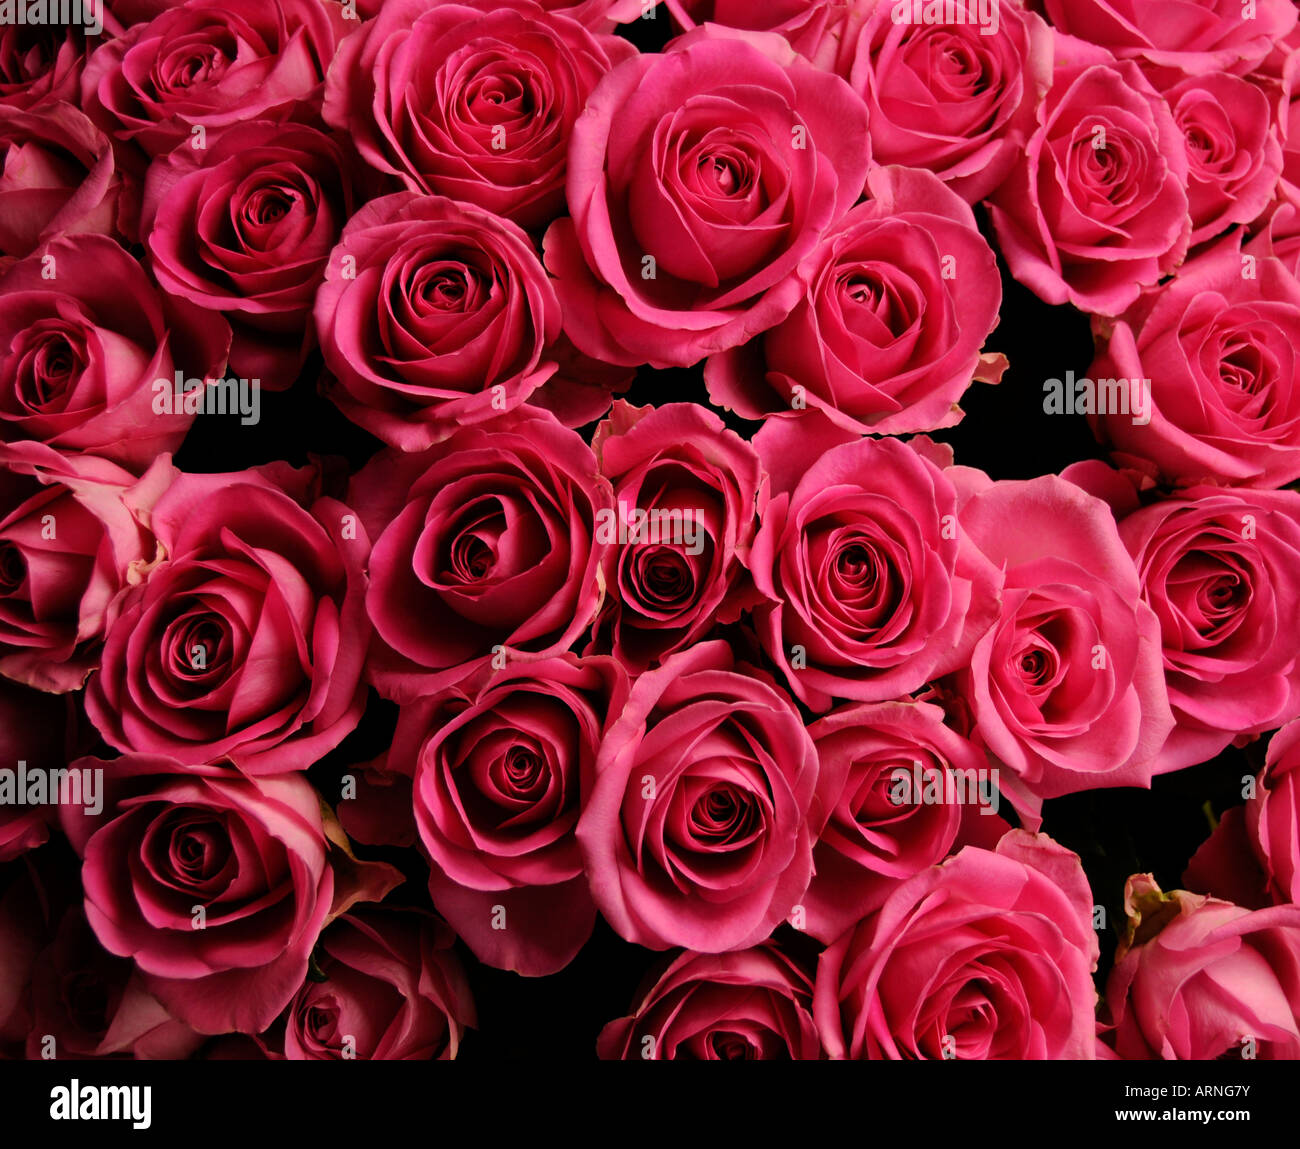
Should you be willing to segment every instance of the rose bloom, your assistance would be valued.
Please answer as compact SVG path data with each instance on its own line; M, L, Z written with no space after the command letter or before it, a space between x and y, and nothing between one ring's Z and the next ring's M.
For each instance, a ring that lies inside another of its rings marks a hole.
M666 659L662 667L638 677L623 713L613 721L600 746L594 787L576 828L592 895L603 916L622 938L654 950L680 946L713 953L747 948L763 940L792 911L812 875L812 843L808 819L818 773L816 750L792 701L767 679L737 664L727 642L710 640Z
M621 401L595 434L594 442L603 474L613 483L615 505L596 541L610 543L602 567L606 595L590 649L612 653L635 674L699 639L716 624L735 622L754 594L743 563L754 538L763 472L755 450L699 404L679 403L656 408L635 408Z
M771 477L771 494L749 559L756 587L766 600L754 610L755 627L764 649L781 670L795 695L817 712L826 711L835 698L873 702L896 698L967 664L975 643L997 615L999 573L956 527L957 495L943 468L901 440L865 438L809 419L770 421L753 440Z
M1170 485L1189 486L1204 482L1255 487L1280 487L1300 478L1300 285L1279 260L1265 257L1246 259L1240 251L1240 235L1236 232L1187 263L1172 280L1142 299L1112 324L1094 321L1099 350L1088 377L1149 380L1149 424L1115 413L1088 416L1095 435L1110 450L1112 461L1158 477Z
M1120 520L1120 535L1137 565L1144 599L1160 619L1166 680L1176 725L1160 755L1161 772L1208 761L1231 743L1276 728L1300 714L1300 662L1289 638L1295 619L1300 616L1300 591L1294 575L1300 568L1300 495L1292 491L1232 491L1211 487L1196 487L1137 511Z
M345 18L342 5L326 0L192 0L164 10L147 22L131 24L122 35L106 41L91 55L81 79L81 105L90 117L119 141L131 141L151 157L165 154L181 143L206 145L206 133L225 126L260 118L286 119L319 99L325 73L339 40L356 26Z
M191 763L228 759L250 775L305 769L337 745L358 724L367 694L361 675L370 632L365 614L367 538L350 509L334 499L319 496L316 471L278 463L233 474L177 474L152 511L151 528L167 557L111 603L101 664L87 685L86 712L106 740L120 750L172 755Z
M613 363L682 366L741 343L784 318L803 295L794 270L827 230L860 196L869 165L866 108L843 80L815 69L776 34L743 32L707 24L676 39L667 53L638 55L614 68L598 85L574 129L569 154L567 196L572 218L556 221L545 235L545 258L565 307L565 331L581 351Z
M1101 787L1150 785L1152 774L1169 768L1157 757L1174 724L1164 680L1159 618L1141 598L1138 572L1120 537L1108 505L1056 475L1025 481L990 481L981 473L961 468L954 475L963 494L959 528L1005 575L1001 614L978 642L968 665L953 678L958 692L974 718L974 739L1007 768L1002 787L1022 811L1036 813L1039 800Z
M1245 805L1245 823L1249 842L1264 874L1266 890L1277 904L1300 902L1300 814L1300 719L1290 723L1275 734L1269 743L1265 767L1259 776L1256 789Z
M590 936L596 916L573 831L594 779L596 757L610 712L619 714L627 697L627 674L614 658L565 656L491 669L460 686L402 707L388 758L389 767L413 776L415 821L430 864L430 893L435 906L483 963L530 976L545 976L566 967Z
M455 939L450 930L431 916L419 912L359 907L333 921L320 937L317 964L323 978L309 977L290 1003L284 1041L285 1055L288 1060L454 1060L465 1030L476 1022L468 981L451 947Z
M656 977L653 972L639 990L633 1014L607 1023L597 1040L597 1054L603 1060L820 1060L820 1044L812 1017L812 984L805 972L768 942L747 950L720 954L680 953Z
M281 391L292 385L312 344L311 308L329 256L353 207L348 159L339 143L310 126L254 121L211 132L204 150L180 147L151 164L145 185L140 229L154 275L165 290L200 307L223 313L234 329L229 368L241 378L256 378L266 390Z
M646 0L536 0L537 4L548 13L569 18L594 31L607 32L613 31L617 25L629 23L643 17ZM357 6L364 19L370 19L382 13L389 0L359 0ZM156 4L165 0L151 0Z
M178 448L195 416L178 403L158 404L160 379L172 400L175 375L208 381L221 377L230 343L230 330L223 318L161 293L138 263L112 240L96 234L57 239L7 269L0 279L0 442L34 438L60 451L96 453L138 474L160 453Z
M66 26L57 24L20 24L15 22L0 25L0 99L7 107L27 109L61 101L77 100L79 82L84 67L89 40L75 23Z
M77 746L81 736L76 704L72 695L56 695L30 689L0 677L0 769L16 770L18 761L25 761L29 770L63 769L69 759L80 753ZM0 863L7 862L48 841L53 807L3 803L0 807Z
M825 1048L832 1059L877 1060L1091 1060L1095 1057L1093 972L1100 952L1091 919L1093 900L1078 857L1048 838L1018 830L1009 832L992 851L971 846L901 884L880 909L841 937L822 954L816 977L814 1013Z
M81 758L72 768L103 769L104 810L90 817L80 808L60 807L63 829L81 857L87 919L108 952L133 959L144 976L144 985L173 1015L201 1033L262 1032L287 1005L306 977L309 956L331 907L335 885L327 854L318 795L301 774L253 779L223 766L185 765L164 756L132 754L109 763Z
M524 232L507 220L453 200L405 192L370 201L348 221L315 302L315 319L326 364L334 378L323 389L349 419L396 447L412 452L426 448L466 424L484 422L523 404L557 369L544 350L561 332L559 300Z
M893 434L951 426L963 418L958 401L973 379L997 383L1006 367L1004 357L980 354L985 338L997 324L1002 291L994 253L978 231L971 208L930 173L891 167L874 169L868 180L869 200L848 212L798 270L807 295L786 319L748 344L709 358L704 372L711 399L747 418L817 409L838 425L858 433Z
M1210 1060L1246 1057L1264 1060L1293 1060L1300 1056L1300 906L1288 905L1253 911L1222 901L1178 890L1165 895L1150 875L1133 875L1125 885L1125 909L1129 919L1106 987L1105 1000L1111 1018L1102 1035L1122 1060Z
M609 484L598 475L595 457L585 442L548 413L523 407L485 425L467 427L426 451L414 454L382 451L353 478L349 497L375 543L369 569L371 584L366 607L379 640L369 660L368 674L384 696L403 701L450 686L489 663L548 658L569 649L595 617L603 596L598 573L604 550L595 543L597 512L611 504Z
M759 6L744 0L665 0L665 6L678 27L687 30L708 22L737 29L776 32L783 36L794 49L821 68L845 75L851 62L857 32L870 14L877 0L768 0Z
M355 34L345 39L329 71L324 111L327 121L350 134L362 156L377 169L400 177L408 189L472 203L531 229L541 229L565 211L564 186L569 137L590 93L608 70L637 53L626 39L594 34L563 14L548 14L529 0L428 4L423 0L390 0Z
M1057 35L1053 83L1039 111L1039 125L1029 138L1009 176L992 195L988 206L999 245L1013 275L1048 304L1072 303L1083 311L1114 316L1136 301L1141 290L1175 269L1186 255L1191 229L1188 213L1188 157L1182 134L1167 105L1133 61L1115 62L1104 50Z
M32 253L40 244L62 235L87 232L115 236L121 229L121 217L127 206L109 139L70 103L52 102L30 111L0 103L0 255L22 258Z

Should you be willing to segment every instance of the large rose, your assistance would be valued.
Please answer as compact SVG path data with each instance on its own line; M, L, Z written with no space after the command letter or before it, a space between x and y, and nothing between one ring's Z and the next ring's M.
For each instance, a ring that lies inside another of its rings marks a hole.
M769 681L737 665L726 642L712 640L672 656L637 680L624 711L612 724L600 748L595 785L577 828L593 897L605 918L623 938L656 950L681 945L707 953L743 949L765 939L791 911L806 888L812 871L812 835L807 821L818 773L816 751L791 700Z
M1246 1057L1267 1060L1293 1060L1300 1056L1300 906L1288 905L1252 911L1230 903L1177 890L1165 895L1150 875L1134 875L1125 886L1125 906L1129 921L1104 993L1110 1019L1104 1031L1105 1039L1124 1060L1209 1060Z
M1056 36L1056 64L1052 85L1039 110L1039 122L1009 175L988 202L1000 248L1014 276L1049 304L1071 303L1084 311L1114 316L1135 301L1142 290L1176 268L1186 253L1192 227L1188 213L1188 157L1182 134L1167 105L1133 61L1116 62L1104 50Z
M428 4L425 0L389 0L359 32L345 40L329 71L324 114L330 123L349 132L363 157L378 169L399 176L409 189L469 202L536 230L564 213L564 182L570 133L592 90L610 67L636 54L628 40L594 34L561 14L548 15L530 0Z
M941 467L900 440L863 438L807 419L770 421L753 440L771 476L771 495L749 558L756 586L766 599L753 612L759 639L798 697L816 711L828 710L834 698L876 702L898 697L966 664L976 641L997 615L999 574L957 527L957 492Z
M997 383L1006 367L1004 357L980 355L984 339L996 327L1002 291L994 253L977 229L971 208L930 173L892 167L874 169L868 181L869 200L848 212L798 270L807 295L786 319L748 344L709 358L704 374L712 400L747 418L817 409L839 425L859 433L893 434L948 427L963 417L957 402L974 378Z
M901 884L879 911L842 936L822 954L816 978L815 1015L825 1047L833 1059L1085 1060L1095 1057L1093 977L1100 947L1091 922L1093 900L1078 857L1045 837L1016 830L1007 834L993 851L971 847Z
M557 278L569 337L587 354L616 363L684 366L740 343L784 318L803 293L793 271L826 231L860 196L869 164L866 108L843 80L815 69L776 34L743 32L708 24L678 38L667 53L638 55L610 71L593 93L572 135L567 191L572 219L557 220L546 234L546 266Z
M365 613L367 538L354 513L334 499L320 496L315 471L275 464L234 474L178 474L153 509L150 524L166 558L111 604L101 665L87 685L86 711L107 741L119 749L177 756L188 762L230 761L252 775L305 769L338 744L358 723L367 695L361 676L370 632Z
M819 1060L822 1054L812 1014L812 984L805 972L769 943L736 953L706 954L686 952L675 957L657 977L649 977L638 993L632 1014L607 1023L597 1041L597 1055L603 1060Z
M582 439L545 412L523 408L483 426L468 427L423 453L381 452L354 477L350 497L374 541L367 609L381 643L372 653L368 673L382 692L401 701L449 686L489 663L546 658L569 649L593 619L602 599L599 569L604 550L595 540L597 515L612 502L608 483L598 475L595 457Z

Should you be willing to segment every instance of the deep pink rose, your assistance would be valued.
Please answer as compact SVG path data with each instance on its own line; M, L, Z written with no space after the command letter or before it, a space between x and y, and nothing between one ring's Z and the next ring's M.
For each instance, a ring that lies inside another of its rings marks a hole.
M851 62L857 31L869 16L877 0L767 0L759 5L746 0L665 0L665 6L679 28L687 30L706 23L754 31L769 31L781 34L795 50L823 69L846 75Z
M1266 890L1277 904L1300 902L1300 757L1300 721L1293 721L1275 734L1269 744L1265 768L1259 776L1256 789L1245 805L1245 823L1249 839L1266 880Z
M577 828L593 898L604 917L623 938L655 950L681 946L712 953L745 948L764 940L791 911L806 888L812 872L812 837L807 821L818 774L816 750L791 699L768 680L738 664L725 641L709 641L665 659L663 666L637 678L624 712L611 725L600 748L595 785Z
M361 907L335 919L320 937L316 961L321 977L310 976L291 1001L284 1041L285 1055L288 1060L454 1060L465 1029L475 1024L475 1012L466 977L451 947L455 937L433 916L417 912Z
M666 53L638 55L616 67L600 82L574 129L569 155L567 195L572 218L556 221L545 235L546 260L565 306L565 332L585 353L614 363L683 366L741 343L783 319L803 294L794 270L827 230L859 197L869 165L866 108L843 80L815 69L776 34L743 32L707 24L678 38Z
M350 164L340 143L311 127L254 120L211 132L204 150L181 146L151 164L145 185L140 229L153 273L165 290L205 309L222 313L234 328L229 368L241 378L257 379L265 391L281 391L292 385L313 342L312 306L330 255L353 205Z
M1152 774L1168 768L1157 757L1174 724L1164 680L1159 619L1141 598L1138 573L1105 503L1060 477L992 482L977 471L953 470L962 492L960 532L1005 572L1001 614L976 645L968 666L955 675L956 686L974 718L974 736L1004 767L1002 786L1021 809L1034 810L1038 800L1100 787L1149 786Z
M59 101L76 101L87 52L94 44L77 25L20 23L0 24L0 98L8 107L27 109Z
M838 425L858 433L894 434L952 426L963 417L957 403L973 379L997 383L1006 367L1004 357L980 354L985 338L997 324L1002 291L994 253L977 229L971 208L930 173L890 167L873 169L868 181L869 200L848 212L797 271L807 295L786 319L746 345L711 357L704 370L711 400L750 419L817 409Z
M1168 483L1187 487L1201 482L1277 488L1300 478L1300 284L1278 259L1240 253L1240 233L1232 234L1184 266L1173 280L1147 295L1112 324L1094 321L1099 351L1088 373L1091 379L1145 380L1149 393L1149 422L1113 412L1088 416L1096 436L1111 449L1112 461L1154 474Z
M865 438L809 419L769 421L753 442L772 477L771 494L749 559L756 585L767 601L754 609L755 626L766 653L779 666L796 696L820 713L836 698L872 702L896 698L967 664L975 643L997 615L999 573L957 527L957 492L941 467L901 440Z
M597 512L612 502L608 482L598 475L595 457L580 437L545 412L524 408L486 424L464 428L429 450L415 454L381 452L355 476L349 496L374 540L367 608L378 638L368 673L381 692L402 702L453 684L486 665L552 657L570 648L596 616L603 595L598 573L604 549L595 543Z
M619 24L628 23L642 17L647 9L653 12L652 0L536 0L539 6L547 12L573 19L588 28L604 32L611 31ZM373 18L383 11L388 0L358 0L357 8L365 19ZM164 0L151 0L156 3Z
M64 768L70 756L75 756L80 735L75 704L71 696L61 696L35 691L0 677L0 769L16 771L21 760L32 770L55 770ZM47 841L53 810L49 805L6 804L0 804L0 863L7 862ZM4 973L4 961L0 957L0 973ZM0 1006L0 1027L3 1022L3 1010ZM0 942L0 955L6 946Z
M1244 1057L1263 1060L1293 1060L1300 1056L1300 906L1288 905L1253 911L1220 900L1177 890L1165 895L1150 875L1133 875L1125 885L1125 908L1129 918L1104 995L1111 1020L1102 1033L1122 1060L1211 1060Z
M166 557L112 603L100 668L87 683L86 712L107 741L120 750L178 756L188 763L228 760L252 775L305 769L333 748L358 724L367 694L361 675L370 632L365 613L367 536L348 506L319 494L316 471L277 464L233 474L178 474L152 511L150 526Z
M434 905L482 962L529 976L551 975L569 963L590 936L596 917L574 832L584 799L593 786L596 758L610 713L619 714L627 697L627 676L615 659L566 656L492 669L458 687L402 707L388 760L390 768L412 775L416 824L430 863L430 892Z
M822 1054L812 1014L812 982L798 966L768 942L740 952L718 954L680 953L657 977L652 974L639 989L632 1014L607 1023L597 1040L597 1054L604 1060L819 1060Z
M999 245L1013 275L1049 304L1072 303L1082 310L1105 315L1117 315L1137 299L1140 291L1174 270L1186 255L1191 229L1188 211L1188 157L1182 134L1165 102L1133 61L1116 62L1103 50L1057 35L1054 81L1039 110L1039 122L1008 177L992 195L988 205Z
M816 978L814 1013L825 1047L833 1059L876 1060L1089 1060L1095 1058L1093 972L1100 952L1091 920L1093 900L1078 857L1046 837L1018 830L1008 833L993 851L972 846L901 884L879 910L835 942L822 955Z
M637 54L628 40L595 34L563 15L549 15L529 0L427 4L426 0L388 0L358 33L345 39L329 71L324 113L329 122L350 134L364 159L379 170L400 177L408 189L472 203L531 229L542 229L565 210L564 187L569 137L590 93L611 67Z
M1259 258L1276 257L1293 276L1300 277L1300 193L1294 201L1286 200L1277 203L1274 208L1259 225L1252 238L1244 247L1244 251Z

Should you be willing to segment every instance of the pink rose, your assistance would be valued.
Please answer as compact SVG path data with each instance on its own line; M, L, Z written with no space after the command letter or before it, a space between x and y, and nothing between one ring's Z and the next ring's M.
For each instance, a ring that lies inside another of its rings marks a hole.
M1244 1055L1262 1060L1293 1060L1300 1056L1300 906L1288 905L1253 911L1222 901L1178 890L1164 894L1150 875L1133 875L1125 886L1125 909L1130 918L1104 993L1111 1020L1103 1036L1123 1060L1208 1060Z
M1277 904L1300 902L1300 815L1300 721L1293 721L1275 734L1269 743L1265 768L1259 776L1257 786L1245 806L1245 822L1249 840L1265 877L1267 891Z
M745 0L665 0L665 6L678 26L685 30L707 23L754 31L769 31L781 34L793 48L819 67L840 74L847 74L856 40L855 32L869 16L877 0L767 0L759 6Z
M1254 255L1258 258L1276 257L1293 276L1300 278L1300 197L1295 202L1285 201L1277 203L1274 210L1259 224L1252 238L1243 248L1246 253Z
M1185 256L1192 226L1188 214L1188 158L1183 136L1168 106L1133 61L1115 62L1104 50L1057 36L1054 80L1039 112L1039 122L1011 172L989 200L990 214L1001 249L1013 275L1049 304L1072 303L1081 310L1114 316L1136 301L1141 290L1177 268Z
M76 25L21 23L12 22L0 25L0 100L9 107L26 109L60 101L75 101L88 49L93 44Z
M817 971L814 1012L825 1047L832 1059L1090 1060L1094 1058L1094 971L1100 949L1091 922L1093 900L1078 857L1043 835L1009 832L992 851L972 846L901 884L882 907L824 951Z
M720 954L680 953L660 974L642 985L632 1014L607 1023L597 1041L597 1055L604 1060L820 1060L821 1049L812 1015L812 982L797 965L768 942L748 950Z
M564 303L566 334L588 355L616 363L682 367L743 342L783 319L803 294L794 269L861 193L870 161L865 107L843 80L817 70L774 34L741 32L709 24L684 34L665 53L638 55L610 71L592 94L570 144L567 192L572 219L558 220L546 234L545 259Z
M324 118L350 134L364 159L379 170L399 177L408 189L464 201L510 219L528 229L541 229L565 211L564 184L570 134L591 92L607 70L636 54L628 40L593 33L563 14L548 14L529 0L427 4L426 0L388 0L361 30L344 41L329 71Z
M609 923L624 939L655 950L681 946L712 953L746 948L763 940L790 913L807 886L812 872L812 836L807 822L818 774L816 750L792 701L767 680L737 664L726 642L711 640L672 656L637 679L623 713L611 725L600 747L594 787L576 829L595 903Z
M48 694L17 685L0 677L0 769L16 771L21 760L32 770L61 770L70 758L77 755L81 732L73 697ZM0 804L0 863L7 862L48 841L53 808L49 805L30 806L22 804ZM3 1010L0 1006L0 1026L3 1021ZM6 968L0 958L0 973Z
M753 440L772 478L772 494L749 558L755 584L767 601L754 609L754 624L765 651L779 667L796 696L820 713L836 698L872 702L896 698L965 665L977 640L997 615L999 574L956 526L957 492L941 467L900 440L864 438L808 419L770 421Z
M980 355L984 340L997 324L1002 292L995 256L977 229L971 208L930 173L891 167L874 169L868 180L869 200L848 212L797 271L807 295L786 319L750 343L711 357L704 371L711 399L747 418L817 409L838 425L856 433L893 434L951 426L963 417L957 403L973 378L996 383L1007 366L1002 356Z
M548 658L569 649L596 616L603 595L598 572L605 549L595 543L597 512L610 506L609 484L598 475L595 457L582 439L545 412L524 408L484 425L467 427L418 455L381 452L354 477L349 496L374 541L367 608L379 641L370 658L369 674L382 693L401 701L446 688L486 665Z
M334 747L355 727L365 706L366 689L361 677L369 635L365 612L367 537L348 507L319 493L316 472L279 463L234 474L178 474L152 511L150 525L166 557L111 604L101 665L87 685L86 711L109 744L121 750L176 756L189 763L228 760L252 775L305 769Z

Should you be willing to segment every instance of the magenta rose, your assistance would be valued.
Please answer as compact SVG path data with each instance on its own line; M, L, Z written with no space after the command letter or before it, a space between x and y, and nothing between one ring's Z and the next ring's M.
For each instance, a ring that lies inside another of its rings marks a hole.
M1186 253L1192 226L1188 213L1188 157L1183 135L1165 102L1133 61L1116 62L1104 50L1056 36L1056 64L1052 85L1039 111L1039 122L1008 177L992 195L988 206L999 245L1013 275L1049 304L1072 303L1083 311L1114 316L1135 302L1142 287L1152 285L1179 266Z
M576 828L593 897L605 919L625 939L655 950L681 946L712 953L743 949L764 940L787 917L808 885L813 866L809 813L818 774L816 750L792 701L770 681L738 664L726 642L710 641L671 656L636 681L624 711L612 723L599 749L595 785Z
M1150 875L1133 875L1125 885L1126 931L1120 942L1104 995L1110 1018L1102 1036L1123 1060L1205 1060L1228 1059L1293 1060L1300 1056L1300 906L1288 905L1253 911L1219 900L1177 890L1165 895Z
M59 696L30 689L0 677L0 769L16 771L21 760L32 770L55 770L63 768L71 756L77 755L82 723L78 723L76 706L71 696ZM29 806L22 802L17 804L0 803L0 863L7 862L48 841L53 809L50 805ZM0 969L6 968L0 958Z
M963 494L960 531L1005 573L1000 615L976 645L968 665L954 679L975 723L972 737L1007 768L1002 787L1022 810L1035 811L1037 801L1089 789L1118 786L1149 786L1153 774L1169 768L1158 756L1174 724L1164 679L1159 618L1142 599L1138 573L1105 503L1064 479L1050 475L1027 481L989 481L982 473L959 469L954 472Z
M561 315L558 299L526 235L517 226L483 210L448 199L405 192L370 201L347 222L315 302L315 319L326 364L333 376L324 391L349 419L402 450L419 451L445 438L463 424L480 423L521 406L557 369L545 348L560 335Z
M1259 776L1256 787L1245 807L1245 824L1249 841L1265 878L1265 887L1274 902L1279 904L1300 902L1300 743L1300 721L1293 721L1275 734L1269 743L1265 768Z
M1232 234L1185 265L1173 279L1145 297L1113 323L1094 322L1099 350L1088 375L1093 379L1141 380L1149 391L1149 409L1137 418L1111 412L1089 416L1090 425L1115 462L1153 475L1172 485L1187 486L1203 483L1277 488L1300 478L1300 284L1278 259L1241 254L1239 233Z
M361 675L370 632L365 613L367 536L348 506L319 494L316 471L280 463L233 474L178 474L152 510L151 528L166 557L111 604L101 665L87 685L86 711L107 742L120 750L170 755L191 763L228 759L250 775L303 770L336 746L358 723L367 697Z
M738 29L776 32L783 36L796 51L824 70L847 75L857 31L870 15L877 0L767 0L759 6L744 0L665 0L665 6L676 24L686 31L706 22Z
M786 319L748 344L711 357L704 370L711 400L749 419L804 410L821 410L832 422L857 433L893 434L951 426L963 417L957 403L973 379L997 383L1006 367L1004 357L980 354L985 338L998 323L1001 283L994 254L977 229L971 208L930 173L894 167L873 169L868 182L869 200L848 212L798 270L807 295Z
M338 142L309 126L255 120L212 132L204 149L180 147L151 164L145 185L140 229L154 275L165 290L205 309L222 313L233 327L230 369L274 392L292 385L314 340L311 310L331 252L352 209L353 197L348 158Z
M819 1060L822 1054L812 1014L812 983L802 969L768 942L750 949L723 954L680 953L657 977L652 974L641 987L631 1015L607 1023L597 1040L597 1055L604 1060Z
M1244 249L1245 253L1254 255L1258 258L1276 257L1293 276L1300 277L1300 196L1295 201L1289 200L1279 201L1263 221L1256 224L1257 229Z
M1046 837L1018 830L1008 833L992 851L971 846L901 884L880 909L836 941L822 955L816 977L814 1014L826 1049L832 1059L875 1060L1090 1060L1095 1057L1093 972L1100 952L1091 919L1093 900L1078 857Z
M7 107L28 109L63 101L75 101L90 41L75 23L69 25L8 22L0 25L0 98Z
M827 229L857 200L870 164L866 108L843 80L815 69L776 34L743 32L707 24L676 39L666 53L638 55L610 71L593 93L570 144L567 191L572 218L557 221L545 235L546 262L565 306L565 331L582 352L613 363L682 366L737 345L783 319L803 295L794 271Z
M471 1L430 5L423 0L388 0L358 33L345 39L330 69L323 113L329 122L350 134L367 163L399 177L409 189L471 203L531 229L541 229L565 211L564 188L569 137L588 97L607 70L636 54L628 40L593 33L563 14L548 14L530 0L478 3Z
M466 1027L475 1025L475 1013L467 979L451 947L455 936L434 917L417 912L361 907L335 919L320 937L316 960L317 970L303 985L290 1004L284 1040L285 1057L290 1060L446 1060L455 1058Z
M590 936L596 917L574 832L585 797L593 786L596 758L610 713L619 714L627 697L627 676L615 659L568 655L491 670L458 687L402 707L388 760L391 768L413 776L415 820L430 863L430 892L434 905L482 962L529 976L545 976L567 966Z
M603 473L613 485L615 505L597 526L597 543L607 544L602 570L606 596L590 649L612 653L634 674L698 640L716 624L734 622L753 598L753 586L743 565L756 530L763 469L753 448L702 406L686 403L639 409L619 401L611 417L598 427L593 442Z
M598 475L595 457L581 438L545 412L524 408L481 426L469 426L421 454L383 452L355 475L349 496L374 541L367 609L380 642L372 652L368 673L381 692L401 702L448 687L486 665L548 658L568 650L595 617L603 595L599 574L604 549L595 542L597 512L611 504L609 484Z
M896 698L965 665L977 640L997 615L999 572L957 528L957 492L941 467L901 440L865 438L809 419L771 420L753 440L771 476L771 494L749 558L755 584L766 600L753 611L756 630L767 654L780 668L795 695L817 712L826 711L835 698L872 702Z

